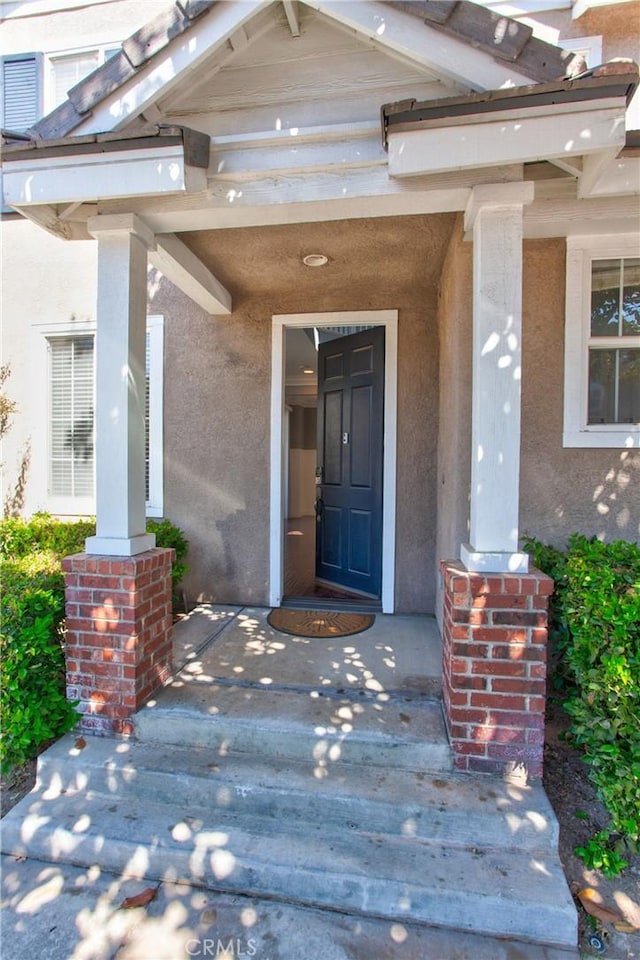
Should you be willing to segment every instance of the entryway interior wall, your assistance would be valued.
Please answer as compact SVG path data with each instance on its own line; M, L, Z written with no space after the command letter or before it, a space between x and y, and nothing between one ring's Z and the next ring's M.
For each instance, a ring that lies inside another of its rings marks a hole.
M395 560L395 459L397 372L397 311L348 311L339 313L287 315L273 317L271 488L271 568L270 601L273 606L279 605L284 596L303 594L307 580L312 584L315 571L315 491L317 388L317 363L313 364L314 374L305 374L303 369L311 369L315 350L304 361L304 343L312 344L324 328L340 328L334 336L343 336L367 326L385 326L385 356L384 489L382 607L384 612L393 612ZM296 352L303 350L303 356L299 359Z

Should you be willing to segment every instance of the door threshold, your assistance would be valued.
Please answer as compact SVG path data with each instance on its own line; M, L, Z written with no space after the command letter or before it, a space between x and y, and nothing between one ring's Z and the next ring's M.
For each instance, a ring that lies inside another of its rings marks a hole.
M352 612L378 614L382 612L382 604L380 600L366 599L324 598L308 597L288 597L283 598L280 603L281 608L339 612Z

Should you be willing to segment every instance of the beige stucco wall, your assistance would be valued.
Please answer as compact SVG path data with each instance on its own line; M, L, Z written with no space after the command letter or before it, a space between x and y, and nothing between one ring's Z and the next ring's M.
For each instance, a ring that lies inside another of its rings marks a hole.
M11 373L6 385L6 393L18 406L2 446L2 501L15 484L26 443L32 443L32 457L27 479L25 513L47 509L46 431L42 416L43 404L46 410L46 361L46 345L43 324L49 333L57 325L64 330L75 321L95 320L96 298L96 262L97 246L95 241L66 242L54 237L21 217L2 222L0 271L1 362L10 366Z
M561 239L525 242L524 273L522 414L520 532L533 534L555 544L562 545L570 533L577 531L607 539L622 538L635 541L640 536L640 451L597 449L565 449L562 445L564 336L564 285L565 243Z
M165 432L165 513L184 528L191 543L191 572L185 586L190 597L262 604L268 602L270 389L271 321L272 314L394 308L399 310L398 426L396 605L399 611L430 612L434 610L436 514L436 458L438 407L437 285L453 217L443 215L249 229L193 234L185 239L235 295L232 316L210 318L163 281L153 297L149 310L166 315ZM326 272L301 267L301 255L312 250L326 251L331 260Z
M523 305L521 478L520 489L520 531L562 547L571 533L577 531L609 540L618 538L637 540L640 534L640 451L597 449L571 449L562 447L564 356L565 240L524 241ZM437 558L457 557L461 540L467 535L470 470L470 417L472 278L472 244L463 240L459 224L453 237L444 263L439 305L440 333L440 430L438 444L438 511Z
M437 465L437 534L436 565L443 559L456 559L459 555L460 543L468 540L471 433L471 391L472 299L472 244L464 241L461 215L457 221L448 249L441 280L438 307L440 350L440 375L438 456Z

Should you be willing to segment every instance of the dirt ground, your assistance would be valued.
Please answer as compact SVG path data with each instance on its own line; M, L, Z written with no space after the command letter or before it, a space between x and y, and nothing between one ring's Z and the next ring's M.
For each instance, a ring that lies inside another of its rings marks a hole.
M608 823L607 812L598 800L581 755L562 737L568 727L568 718L558 703L550 698L548 703L544 768L544 787L557 815L560 826L560 856L569 885L574 895L581 889L591 887L601 894L605 906L619 911L627 922L640 928L640 856L625 856L630 866L616 879L607 879L601 872L587 869L584 864L573 852L576 846L583 845ZM637 960L640 956L640 929L634 934L619 933L611 925L596 924L579 905L580 935L580 949L582 957L603 956L611 960ZM601 939L605 952L600 952L588 944L594 934Z
M550 699L547 715L544 786L558 818L560 826L560 856L568 882L574 894L589 886L600 893L606 906L618 910L627 922L640 928L640 856L628 857L629 866L620 877L610 880L597 871L589 871L573 851L576 846L583 844L608 822L607 815L588 777L588 770L580 755L562 736L568 726L568 721L559 704ZM626 934L615 931L613 927L598 925L579 907L581 957L586 958L602 955L609 960L640 960L640 933ZM2 817L30 790L35 782L36 760L32 760L9 775L0 779ZM588 943L594 934L600 937L605 951L600 952Z

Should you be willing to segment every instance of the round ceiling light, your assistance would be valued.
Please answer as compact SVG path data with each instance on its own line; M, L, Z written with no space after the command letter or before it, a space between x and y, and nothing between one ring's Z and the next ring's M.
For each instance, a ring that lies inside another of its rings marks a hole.
M303 257L303 265L310 267L320 267L327 264L329 258L323 254L316 253L314 254L310 254Z

